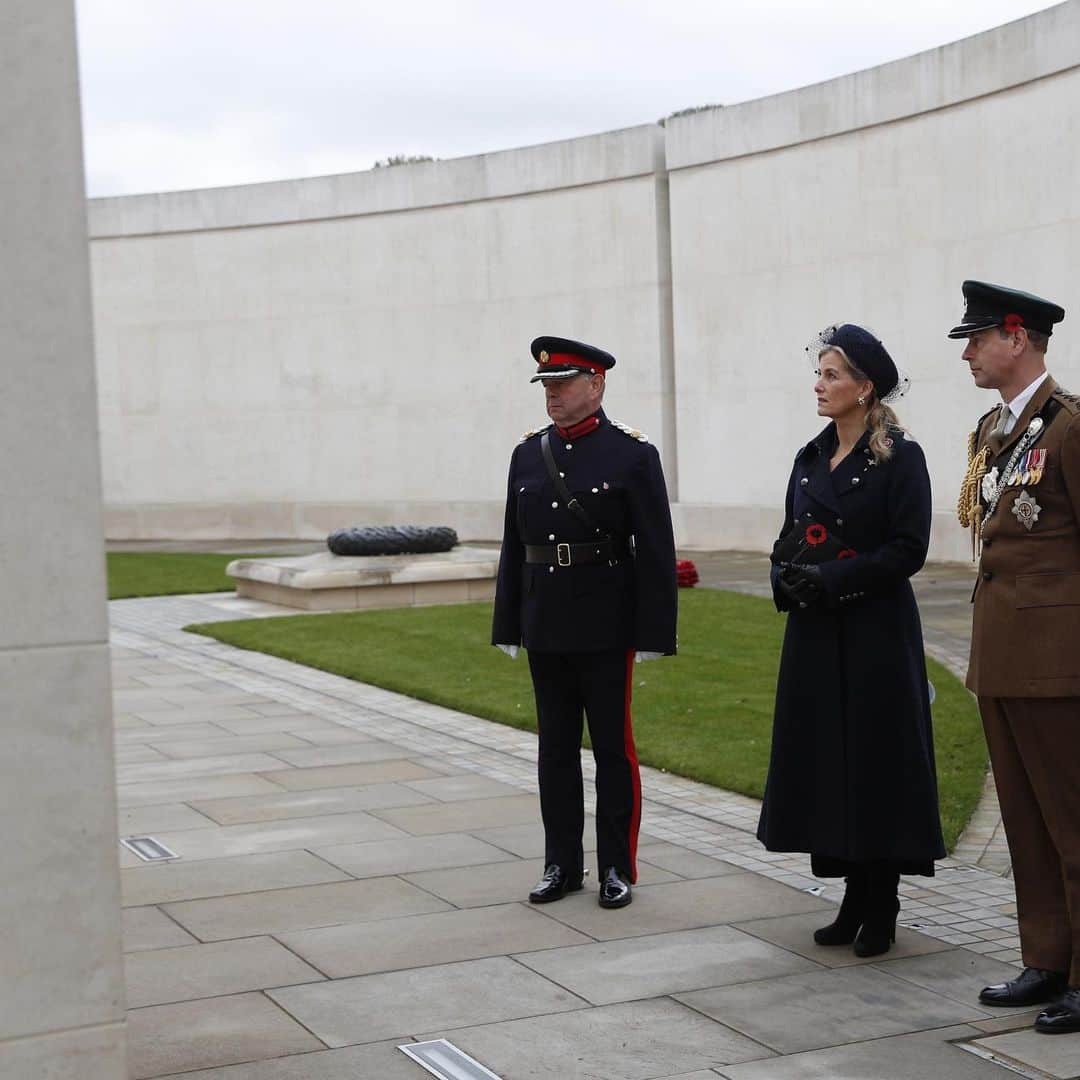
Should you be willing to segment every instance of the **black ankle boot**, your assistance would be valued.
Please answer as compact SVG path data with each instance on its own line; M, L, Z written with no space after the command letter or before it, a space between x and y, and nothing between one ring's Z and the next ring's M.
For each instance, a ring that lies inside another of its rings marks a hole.
M825 946L849 945L855 940L863 921L866 897L866 883L863 875L854 873L845 878L845 892L836 919L830 924L814 931L813 937L817 944Z
M864 920L854 943L854 951L857 956L868 957L888 952L895 939L895 928L900 905L898 895L899 875L874 873L868 879L867 901Z

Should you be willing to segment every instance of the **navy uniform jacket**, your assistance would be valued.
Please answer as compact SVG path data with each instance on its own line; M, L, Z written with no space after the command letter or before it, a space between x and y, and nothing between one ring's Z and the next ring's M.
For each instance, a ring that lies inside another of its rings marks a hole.
M493 619L492 644L522 644L530 650L546 652L590 652L625 649L675 654L677 599L674 543L667 492L656 447L615 427L600 410L600 428L569 443L559 438L554 426L549 427L554 457L568 489L575 495L593 522L623 547L633 537L633 555L626 554L616 565L593 563L560 567L554 559L549 563L526 563L524 546L587 542L595 538L559 497L545 467L541 451L541 432L532 433L517 446L511 458L502 546Z

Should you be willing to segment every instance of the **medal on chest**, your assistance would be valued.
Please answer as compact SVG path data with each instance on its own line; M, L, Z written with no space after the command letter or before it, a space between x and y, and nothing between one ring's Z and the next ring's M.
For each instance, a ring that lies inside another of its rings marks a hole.
M1042 508L1037 502L1026 490L1022 489L1013 504L1011 511L1021 525L1030 532L1033 526L1037 522Z

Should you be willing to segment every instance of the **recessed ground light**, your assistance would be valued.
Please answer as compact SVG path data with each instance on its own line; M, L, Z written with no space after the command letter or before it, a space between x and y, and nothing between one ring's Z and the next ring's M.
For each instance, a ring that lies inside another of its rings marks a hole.
M407 1055L440 1080L502 1080L497 1075L445 1039L400 1045L397 1048Z
M150 836L120 838L120 842L142 860L147 862L158 861L165 861L179 858L179 856L159 841Z

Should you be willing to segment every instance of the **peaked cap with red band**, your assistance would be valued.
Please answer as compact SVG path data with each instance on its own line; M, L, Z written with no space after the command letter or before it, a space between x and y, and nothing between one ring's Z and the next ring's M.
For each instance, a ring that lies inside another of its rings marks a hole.
M531 352L539 367L530 382L548 379L566 379L582 374L603 374L615 365L615 358L608 352L587 344L569 339L550 336L540 336L531 343Z
M1064 320L1065 312L1061 306L1029 293L980 281L966 280L961 284L966 306L962 322L949 331L948 338L963 338L992 327L1000 327L1011 332L1021 327L1050 336L1054 324Z

